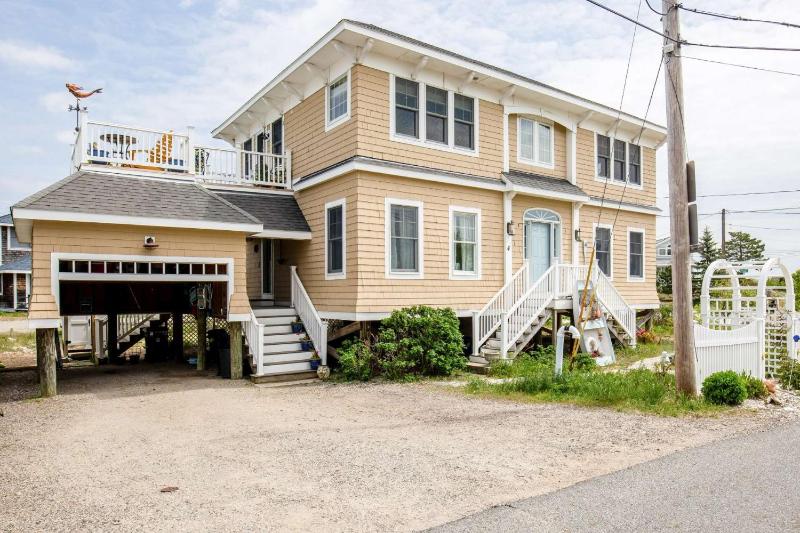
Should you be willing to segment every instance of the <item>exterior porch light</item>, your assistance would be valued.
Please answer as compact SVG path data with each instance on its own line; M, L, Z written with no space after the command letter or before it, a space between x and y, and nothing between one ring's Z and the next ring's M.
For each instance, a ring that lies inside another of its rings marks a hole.
M512 236L516 234L515 226L513 221L510 221L506 223L506 232L507 234Z
M582 242L581 236L581 232L580 228L574 230L574 235L575 241L580 242Z

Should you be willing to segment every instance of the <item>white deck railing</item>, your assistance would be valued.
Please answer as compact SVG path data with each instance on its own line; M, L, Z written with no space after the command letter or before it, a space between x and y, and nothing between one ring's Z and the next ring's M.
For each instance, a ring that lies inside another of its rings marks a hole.
M303 285L297 274L297 266L291 266L291 295L292 305L303 323L308 336L315 348L321 360L321 365L327 365L327 338L328 322L321 319Z
M545 309L552 300L558 286L558 265L553 265L538 279L510 309L503 314L501 329L501 357L506 358L508 352Z
M186 133L142 128L87 120L82 112L80 126L76 136L72 157L72 172L76 171L86 164L102 165L123 169L165 172L176 178L182 176L200 181L239 185L258 185L287 188L291 186L291 153L275 154L246 151L236 148L218 148L195 146L193 129L189 128Z
M765 378L765 367L763 355L764 325L762 320L755 320L749 324L739 328L730 330L715 330L696 323L694 326L696 367L695 371L698 393L704 379L714 372L732 370L738 373L745 373L761 379Z
M528 261L524 261L522 266L502 288L498 291L480 311L473 313L473 328L472 341L473 355L477 355L480 348L498 328L502 321L504 312L508 309L524 295L528 288L530 279Z
M250 314L250 320L243 323L243 328L245 337L252 356L255 375L260 375L263 370L263 354L264 332L264 326L260 324L252 308Z

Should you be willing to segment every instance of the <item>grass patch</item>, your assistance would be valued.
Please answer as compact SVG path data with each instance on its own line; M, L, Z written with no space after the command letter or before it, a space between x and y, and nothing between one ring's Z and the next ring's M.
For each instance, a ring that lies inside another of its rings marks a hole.
M707 416L729 411L730 408L713 405L700 398L688 397L678 394L675 388L674 376L645 370L638 370L623 372L607 372L600 370L587 370L567 372L558 377L554 375L552 363L545 361L538 361L531 357L522 357L500 370L499 366L492 368L492 375L512 378L502 383L492 383L479 378L473 378L466 387L466 392L471 394L495 396L537 402L550 402L565 403L583 406L612 408L625 411L636 411L666 416L702 415Z
M669 353L674 352L674 346L671 338L661 337L658 342L652 343L638 343L634 346L615 347L616 361L614 365L615 368L626 368L637 361L654 357L659 357L665 351Z
M0 352L10 352L19 351L25 348L35 350L35 332L27 332L25 333L15 333L13 337L5 334L0 335Z
M0 311L0 320L8 318L27 318L28 314L26 311Z

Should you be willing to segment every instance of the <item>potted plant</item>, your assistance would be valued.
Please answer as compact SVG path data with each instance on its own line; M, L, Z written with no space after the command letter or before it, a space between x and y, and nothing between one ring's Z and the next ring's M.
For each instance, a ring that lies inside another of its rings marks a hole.
M303 337L300 341L301 345L301 349L304 351L309 351L314 349L313 343L312 342L308 336L309 335L305 335Z
M302 322L298 321L293 321L291 324L291 328L293 333L299 333L303 332L303 326Z
M316 351L314 351L311 358L310 363L312 372L313 371L317 371L320 365L321 361L320 357Z

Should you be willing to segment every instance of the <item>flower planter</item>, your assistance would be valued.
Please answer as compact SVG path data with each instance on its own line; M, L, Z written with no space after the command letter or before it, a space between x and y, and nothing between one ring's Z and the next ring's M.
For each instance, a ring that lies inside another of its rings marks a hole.
M313 371L317 371L320 365L321 361L320 359L313 359L308 362L310 362L311 370Z
M300 322L294 322L291 324L292 332L295 333L301 333L303 330L303 324Z
M301 342L301 347L303 351L308 351L313 350L314 347L312 341L308 340L304 340L302 341Z

